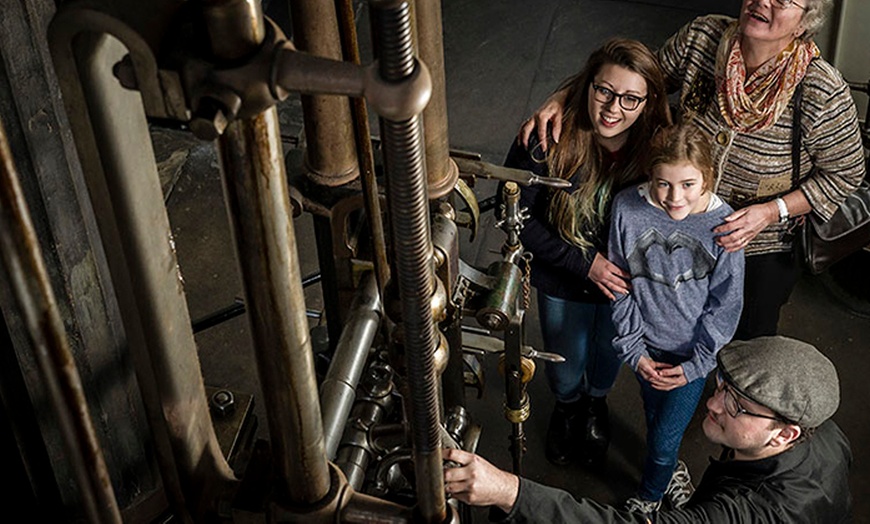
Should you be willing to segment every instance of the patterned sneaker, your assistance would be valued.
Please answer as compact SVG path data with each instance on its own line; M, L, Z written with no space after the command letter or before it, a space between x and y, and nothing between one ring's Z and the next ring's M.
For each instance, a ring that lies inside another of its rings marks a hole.
M623 507L624 510L641 515L651 517L658 511L662 504L661 500L657 501L648 501L636 497L632 497L627 499Z
M664 495L670 504L671 508L678 509L682 507L688 502L695 490L691 478L689 471L685 463L680 459L676 466L671 479L665 491Z

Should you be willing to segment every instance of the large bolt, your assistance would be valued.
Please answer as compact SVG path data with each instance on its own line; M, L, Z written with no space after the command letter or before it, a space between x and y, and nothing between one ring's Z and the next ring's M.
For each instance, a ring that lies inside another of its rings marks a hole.
M235 408L234 395L228 390L223 389L216 392L212 395L210 404L213 411L218 415L222 417L225 417L233 413Z

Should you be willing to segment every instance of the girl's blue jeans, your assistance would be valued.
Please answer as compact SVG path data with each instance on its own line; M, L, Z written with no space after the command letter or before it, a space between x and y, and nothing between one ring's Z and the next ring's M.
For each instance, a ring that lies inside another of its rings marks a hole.
M553 297L539 291L537 295L540 321L545 351L556 353L566 358L564 363L547 363L545 373L549 385L557 401L567 403L578 400L582 394L598 397L606 395L613 386L621 364L612 345L616 332L611 317L611 308L609 304L584 303Z
M662 499L677 462L682 437L697 407L705 385L705 378L699 378L679 388L669 391L656 390L645 380L637 375L641 390L647 427L647 452L638 497L644 500L655 501ZM654 350L650 352L654 360L667 362L667 358L657 358ZM680 362L668 362L676 364Z

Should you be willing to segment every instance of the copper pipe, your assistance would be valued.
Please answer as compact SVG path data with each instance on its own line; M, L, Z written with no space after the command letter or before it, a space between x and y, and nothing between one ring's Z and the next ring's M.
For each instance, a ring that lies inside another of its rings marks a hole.
M289 193L284 164L277 110L272 108L252 118L231 123L218 141L226 195L245 287L245 302L248 306L258 368L270 430L270 443L280 502L288 502L295 505L311 505L323 499L330 490L330 477L323 439L323 430L310 340ZM263 22L258 3L241 0L206 1L206 21L226 18L225 13L237 13L238 27L227 27L222 24L209 25L208 29L215 39L223 36L214 31L228 31L227 39L248 34L243 26L256 14L255 25L262 26ZM260 42L241 39L232 55L250 53Z
M37 238L17 175L4 127L0 122L0 242L3 260L10 284L27 327L31 345L52 407L62 434L67 459L70 463L79 487L83 506L90 523L122 523L121 515L99 442L90 415L83 388L49 280Z
M303 95L301 99L303 111L306 140L305 164L308 177L319 184L332 187L343 185L357 178L359 174L349 100L343 97L320 95ZM294 0L290 4L294 42L297 49L316 56L342 60L342 52L335 3L331 1L315 0Z

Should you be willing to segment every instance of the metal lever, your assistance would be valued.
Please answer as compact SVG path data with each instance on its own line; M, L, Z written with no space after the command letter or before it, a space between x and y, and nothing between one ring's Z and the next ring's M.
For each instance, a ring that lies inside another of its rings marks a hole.
M543 177L528 171L504 167L484 162L480 160L472 159L461 156L452 156L451 158L455 161L459 169L460 173L467 174L486 179L494 179L504 181L512 181L524 186L529 186L537 184L557 188L567 188L571 187L571 183L567 180L553 177Z
M502 340L484 333L472 332L466 331L463 326L463 350L479 354L498 354L504 352L504 344ZM522 357L558 363L565 362L565 358L555 353L539 351L528 345L524 345L521 350Z

